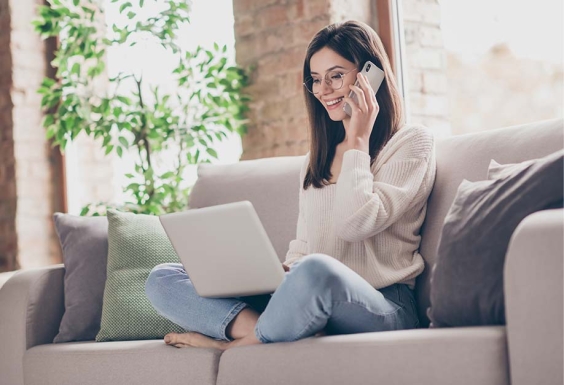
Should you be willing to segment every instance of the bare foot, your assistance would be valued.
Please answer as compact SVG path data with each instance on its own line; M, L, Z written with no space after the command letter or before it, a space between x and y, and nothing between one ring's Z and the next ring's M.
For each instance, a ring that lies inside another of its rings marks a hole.
M170 333L164 336L164 340L166 344L179 348L187 347L191 347L214 348L224 350L227 348L228 342L223 341L219 341L199 333L193 332L189 332L185 333Z

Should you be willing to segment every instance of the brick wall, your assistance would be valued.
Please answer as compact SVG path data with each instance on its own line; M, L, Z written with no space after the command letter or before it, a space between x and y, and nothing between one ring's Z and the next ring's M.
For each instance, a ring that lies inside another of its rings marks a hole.
M83 207L91 203L104 202L115 202L117 193L116 182L116 172L130 172L128 171L118 170L119 164L117 156L113 153L106 156L102 147L102 140L96 140L88 136L83 132L77 136L77 137L72 145L68 147L67 160L68 197L69 211L74 214L78 214Z
M308 129L306 112L302 89L302 68L307 46L313 36L322 28L331 23L354 18L373 25L373 3L367 0L354 1L338 0L265 0L261 1L233 0L235 25L236 59L238 65L246 67L250 66L254 67L251 83L246 91L253 99L250 106L248 133L242 140L243 152L241 159L249 159L276 156L305 154L308 150Z
M405 79L408 91L408 121L412 123L421 123L428 127L438 136L450 136L451 130L448 115L449 110L446 69L447 64L440 26L441 16L439 0L402 0L406 60Z
M43 0L0 0L0 246L0 271L49 265L61 261L60 247L52 219L53 212L65 210L63 183L63 161L58 148L53 148L45 138L45 131L42 126L41 97L36 91L44 76L54 77L54 69L48 66L56 46L53 40L42 41L33 29L31 22L36 16L36 6L43 4ZM98 143L81 135L75 144L75 158L66 160L79 170L67 184L80 187L80 194L73 199L79 208L87 203L111 199L115 195L113 165L112 158L103 157Z
M12 81L11 73L12 61L10 50L10 11L8 0L0 0L0 272L13 270L18 267L16 262L17 252L17 234L15 229L17 197L16 191L15 166L12 113L13 104L10 93Z
M302 67L307 45L316 32L330 23L352 19L360 20L372 26L377 31L376 1L322 0L266 0L260 1L234 0L235 37L236 41L236 61L240 66L255 68L247 91L252 98L248 117L250 121L248 134L242 139L243 149L242 159L305 154L308 150L308 129L306 111L302 93ZM440 10L437 0L403 0L404 26L406 44L408 93L410 121L425 124L436 132L449 133L445 70L446 62L444 55L440 27Z
M15 1L10 1L11 17L12 96L13 106L12 113L17 197L16 228L18 240L18 259L21 267L35 267L61 262L60 250L52 219L53 212L61 209L54 181L60 179L55 175L60 171L56 169L56 154L45 139L45 132L41 124L43 116L40 107L41 97L36 91L48 71L45 44L34 31L31 22L35 17L37 5L44 3L39 0Z
M48 66L45 46L53 42L44 42L35 33L30 23L35 16L35 7L43 1L29 0L25 1L7 0L0 0L0 43L1 47L0 76L0 182L0 271L7 271L22 267L35 267L61 262L60 250L51 217L54 211L62 210L60 183L60 158L45 139L45 132L41 125L42 115L40 108L40 97L36 92L44 76L53 72Z

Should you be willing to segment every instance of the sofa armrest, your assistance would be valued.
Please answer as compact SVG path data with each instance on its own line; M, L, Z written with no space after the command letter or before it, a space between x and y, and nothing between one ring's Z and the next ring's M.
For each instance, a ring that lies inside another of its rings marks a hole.
M505 305L508 343L512 385L545 384L563 384L563 300L564 296L563 281L563 265L564 251L563 242L564 220L564 209L539 211L525 218L519 225L512 236L506 257L504 272Z
M62 264L36 269L22 270L14 275L4 284L0 290L0 383L23 385L23 357L26 350L37 345L51 343L58 332L61 319L64 312L64 294L63 290L64 276L64 268Z

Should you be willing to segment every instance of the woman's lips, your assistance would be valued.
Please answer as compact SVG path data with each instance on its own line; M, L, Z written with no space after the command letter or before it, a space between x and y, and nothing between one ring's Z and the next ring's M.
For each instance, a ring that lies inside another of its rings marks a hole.
M338 103L331 105L330 105L326 103L326 108L329 110L333 110L339 108L339 106L341 106L343 102L343 99L341 99Z

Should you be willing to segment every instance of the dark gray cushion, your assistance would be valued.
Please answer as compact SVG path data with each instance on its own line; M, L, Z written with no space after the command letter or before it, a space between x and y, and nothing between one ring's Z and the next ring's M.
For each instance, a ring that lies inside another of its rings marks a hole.
M434 327L488 325L505 324L503 289L503 269L506 253L511 236L519 223L527 216L537 211L549 208L562 207L563 187L563 162L564 151L559 151L541 159L513 168L514 172L499 172L499 178L475 182L463 181L459 187L454 201L445 219L440 241L436 263L433 269L431 288L431 307L428 313Z
M65 268L64 285L65 310L58 333L54 340L55 343L86 340L93 340L100 329L108 249L108 222L106 217L82 217L66 214L54 213L54 221L62 249Z

